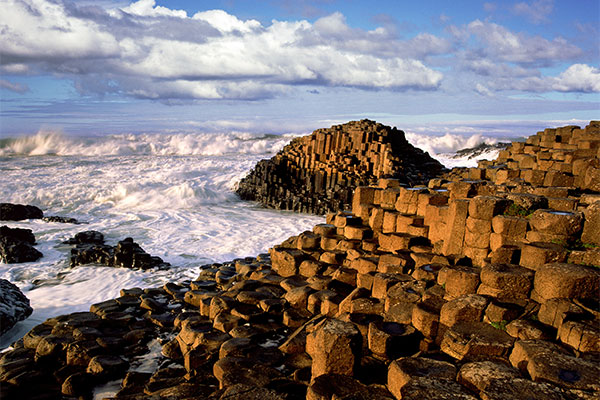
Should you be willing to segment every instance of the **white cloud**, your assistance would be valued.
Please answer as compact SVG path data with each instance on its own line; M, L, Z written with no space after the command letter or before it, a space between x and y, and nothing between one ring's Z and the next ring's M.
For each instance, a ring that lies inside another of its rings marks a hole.
M541 74L528 76L520 78L516 78L508 76L502 77L498 77L489 81L489 84L496 90L517 90L527 92L550 92L554 91L561 92L573 92L596 93L600 92L600 69L584 64L573 64L557 76L542 76Z
M123 11L129 14L148 17L168 17L187 18L187 13L183 10L172 10L166 7L160 6L156 6L155 0L140 0L134 3L133 3L126 7L122 8Z
M552 0L536 0L531 3L523 2L515 4L513 8L513 12L518 15L522 15L529 19L532 23L537 24L549 21L548 16L552 13L554 5Z
M34 66L48 72L75 77L80 89L99 92L121 92L132 96L156 99L182 98L211 99L252 99L276 96L287 92L292 85L332 86L398 90L411 89L433 90L439 87L443 74L426 66L419 58L429 54L438 54L450 48L450 42L429 34L422 34L408 41L397 41L384 27L369 31L348 27L343 14L337 13L319 19L313 24L306 21L273 21L268 27L255 20L242 20L221 10L202 11L189 17L184 10L174 10L156 5L155 0L141 0L119 10L82 10L70 2L68 6L44 0L10 0L10 4L0 16L0 22L5 28L0 41L0 54L6 64Z
M28 72L29 72L29 67L27 64L15 63L10 63L12 64L3 65L0 67L0 71L7 74L24 74Z
M557 91L566 92L600 92L600 69L584 64L573 64L553 80L552 88Z
M192 18L195 20L202 20L207 22L220 31L226 33L230 33L236 31L247 33L253 30L261 28L260 21L252 20L243 21L234 16L229 14L222 10L210 10L196 13Z
M29 59L47 60L82 59L101 57L108 57L117 55L119 50L118 43L112 34L103 30L101 26L93 21L70 17L62 5L40 0L31 0L27 2L16 0L7 0L3 6L0 15L0 26L3 26L0 42L0 53L4 59L4 63L13 64L17 62L11 60L25 61Z
M540 36L531 36L521 33L514 33L502 26L491 22L484 22L480 20L476 20L467 25L467 31L475 36L478 40L482 42L483 46L479 51L492 59L520 64L545 65L562 60L568 60L581 55L582 51L576 46L569 43L562 37L558 37L551 40L546 39Z

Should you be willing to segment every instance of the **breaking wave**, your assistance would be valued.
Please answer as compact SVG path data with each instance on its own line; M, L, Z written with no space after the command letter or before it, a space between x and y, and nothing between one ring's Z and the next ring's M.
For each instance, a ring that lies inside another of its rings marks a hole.
M18 155L33 156L46 155L69 156L113 156L136 155L161 155L165 156L186 155L201 155L212 156L234 154L270 154L278 152L295 136L291 135L261 135L246 133L192 133L170 134L123 134L98 137L90 137L68 136L59 132L41 131L34 135L0 140L0 156Z

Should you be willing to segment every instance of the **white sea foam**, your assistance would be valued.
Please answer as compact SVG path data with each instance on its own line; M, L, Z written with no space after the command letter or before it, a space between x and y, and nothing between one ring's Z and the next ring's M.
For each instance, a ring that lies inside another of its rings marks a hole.
M98 137L66 136L59 132L49 131L39 131L36 135L2 140L0 144L0 156L13 155L50 155L71 156L78 155L82 156L155 155L214 155L237 154L268 154L278 152L294 135L286 135L278 136L243 133L191 133L169 134L122 134Z
M419 134L411 132L405 132L406 139L414 146L428 152L431 156L439 161L448 168L459 167L473 167L477 166L477 161L485 159L491 160L497 157L499 150L492 150L481 154L472 158L465 157L455 158L455 152L459 150L476 147L478 145L483 143L488 144L494 144L498 143L498 139L494 137L490 137L479 134L465 135L449 133L440 136Z

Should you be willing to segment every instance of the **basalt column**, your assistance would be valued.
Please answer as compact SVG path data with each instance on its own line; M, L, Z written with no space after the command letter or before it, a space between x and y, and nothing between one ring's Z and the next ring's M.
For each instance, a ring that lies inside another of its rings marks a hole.
M412 186L424 183L443 172L444 167L425 152L412 146L405 138L403 131L368 120L361 120L333 126L328 129L318 129L310 135L295 139L280 152L270 160L262 160L256 166L239 184L237 192L242 199L258 201L266 207L319 214L350 208L352 192L358 186L376 182L380 178L396 178L402 183Z

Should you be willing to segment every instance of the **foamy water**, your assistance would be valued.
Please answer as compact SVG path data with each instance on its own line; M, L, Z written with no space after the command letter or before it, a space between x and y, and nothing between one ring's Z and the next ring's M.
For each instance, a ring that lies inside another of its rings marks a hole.
M323 221L323 217L264 209L253 203L240 201L233 191L236 183L261 159L271 157L291 140L292 135L270 136L243 133L221 134L172 134L116 135L101 137L69 137L56 133L40 133L34 136L0 140L0 202L31 204L40 207L46 215L58 215L75 218L85 224L79 225L43 222L39 220L0 223L33 230L37 241L36 248L45 255L38 262L18 264L0 264L0 277L17 284L31 301L35 313L0 338L0 350L47 318L70 312L88 310L91 304L118 296L119 290L128 287L154 287L172 281L195 279L202 265L263 253L270 247ZM70 246L61 243L83 230L96 230L104 233L109 245L130 236L148 252L172 264L167 271L142 271L92 265L68 268ZM444 153L466 147L463 143L478 144L483 139L416 137L406 134L410 141L431 152Z

